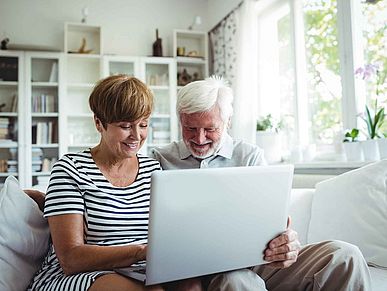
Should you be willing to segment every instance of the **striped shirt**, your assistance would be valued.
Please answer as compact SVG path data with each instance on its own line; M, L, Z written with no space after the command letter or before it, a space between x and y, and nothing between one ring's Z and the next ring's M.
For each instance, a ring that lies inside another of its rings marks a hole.
M85 243L94 245L109 246L114 245L143 244L147 243L147 241L151 172L161 169L159 163L151 158L138 155L139 168L135 181L127 187L115 187L104 177L92 158L90 149L80 153L64 155L53 167L45 202L44 217L66 214L82 214L84 221L84 233ZM59 264L52 244L41 268L35 276L30 286L31 290L87 290L98 276L111 272L111 270L82 273L69 276L65 276Z

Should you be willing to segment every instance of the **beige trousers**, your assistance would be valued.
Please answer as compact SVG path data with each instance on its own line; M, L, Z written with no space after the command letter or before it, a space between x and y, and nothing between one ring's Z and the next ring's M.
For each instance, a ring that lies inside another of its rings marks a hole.
M372 290L369 269L360 251L356 246L340 241L328 241L315 244L308 245L302 248L298 257L297 262L288 268L282 269L274 269L263 265L248 269L239 270L215 275L211 280L208 286L208 291L261 291L265 290L274 291L289 291L298 290L307 291L311 290L315 291L319 290L332 291L368 291Z

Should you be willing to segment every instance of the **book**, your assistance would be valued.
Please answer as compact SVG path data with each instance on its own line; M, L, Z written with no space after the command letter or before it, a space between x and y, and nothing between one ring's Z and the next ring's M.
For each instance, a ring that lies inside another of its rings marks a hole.
M15 93L12 97L11 105L10 108L10 112L17 112L18 103L18 99L16 94Z
M53 62L52 65L50 74L49 78L49 82L58 82L58 66L57 62Z

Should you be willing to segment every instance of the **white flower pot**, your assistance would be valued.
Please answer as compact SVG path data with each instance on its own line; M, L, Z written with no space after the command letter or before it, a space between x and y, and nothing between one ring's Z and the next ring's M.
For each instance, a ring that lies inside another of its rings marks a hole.
M381 138L377 140L379 148L380 158L383 159L387 159L387 138Z
M377 139L368 139L370 140L361 141L362 146L364 154L364 159L367 161L373 161L380 160L380 155L379 150L378 143Z
M257 131L256 134L256 144L261 148L264 150L264 155L266 160L269 164L281 162L282 158L282 143L281 136L280 134L275 132L261 131Z
M345 142L343 143L344 151L346 156L346 160L349 161L364 161L364 158L363 149L360 142Z

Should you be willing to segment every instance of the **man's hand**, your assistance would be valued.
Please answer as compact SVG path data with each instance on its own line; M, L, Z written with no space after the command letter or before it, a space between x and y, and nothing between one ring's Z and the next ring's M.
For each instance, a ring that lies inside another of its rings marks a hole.
M292 218L288 217L287 230L283 233L269 242L268 248L264 251L264 259L269 262L268 266L275 268L286 268L292 265L297 259L301 246L299 241L297 232L290 228Z

